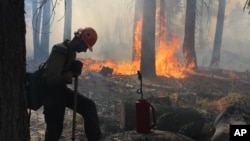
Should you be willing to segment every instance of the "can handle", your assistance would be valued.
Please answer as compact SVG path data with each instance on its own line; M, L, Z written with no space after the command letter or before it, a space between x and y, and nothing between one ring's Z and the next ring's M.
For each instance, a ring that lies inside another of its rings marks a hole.
M149 103L149 105L151 108L152 112L153 122L151 126L150 125L150 129L154 128L156 125L156 121L155 110L152 104Z

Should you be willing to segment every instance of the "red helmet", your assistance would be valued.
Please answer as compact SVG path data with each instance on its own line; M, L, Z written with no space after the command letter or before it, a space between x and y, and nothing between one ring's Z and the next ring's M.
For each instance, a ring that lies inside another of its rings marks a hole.
M92 51L92 48L95 43L96 43L98 36L97 38L97 34L96 32L93 28L89 27L85 27L87 28L80 29L79 28L78 33L79 31L82 39L87 45L90 51Z

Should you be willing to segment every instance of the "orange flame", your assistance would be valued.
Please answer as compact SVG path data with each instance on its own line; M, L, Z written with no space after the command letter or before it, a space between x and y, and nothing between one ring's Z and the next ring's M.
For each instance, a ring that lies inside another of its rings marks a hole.
M136 74L139 69L140 65L140 61L141 55L140 50L141 52L141 40L142 22L142 18L138 18L140 19L137 21L134 33L133 58L132 62L124 62L116 63L109 60L105 61L97 61L86 59L82 60L83 63L86 70L97 71L101 70L101 69L103 66L112 68L113 70L113 74L120 74L127 75Z
M235 72L229 71L230 72L223 70L222 73L226 75L231 79L239 79L239 74L238 76Z
M232 79L239 79L239 76L235 73L230 71L229 73L229 77Z
M141 15L140 17L136 23L136 25L134 33L134 39L133 52L134 50L133 55L133 61L139 62L138 63L139 66L141 55L140 50L141 52L141 41L142 25L142 20L143 22L142 17Z
M185 76L183 72L183 65L181 65L180 61L175 56L179 47L179 40L178 36L173 36L173 38L170 44L166 44L162 39L159 41L159 46L157 47L156 54L156 71L157 75L159 75L169 77L171 76L177 78L184 78Z
M131 62L133 63L124 62L116 63L109 60L105 61L99 61L88 59L82 59L83 67L84 65L84 70L96 71L100 71L102 68L103 67L108 67L113 69L113 74L120 74L127 75L136 74L139 68L138 69L139 63L136 61Z
M179 78L185 78L186 76L184 72L187 71L182 64L179 59L175 56L180 46L179 39L180 38L176 35L172 35L172 40L168 43L166 43L165 38L166 40L166 35L165 28L161 28L165 25L160 25L159 28L160 28L159 43L156 49L156 75L161 76ZM121 74L125 75L136 74L139 69L140 69L141 47L142 20L143 22L142 18L138 18L140 19L137 21L135 30L134 35L133 59L132 62L124 62L116 63L109 60L105 61L96 61L88 59L84 59L83 61L85 70L99 71L103 66L112 68L113 70L113 74ZM162 21L161 23L165 24L165 19L163 23Z

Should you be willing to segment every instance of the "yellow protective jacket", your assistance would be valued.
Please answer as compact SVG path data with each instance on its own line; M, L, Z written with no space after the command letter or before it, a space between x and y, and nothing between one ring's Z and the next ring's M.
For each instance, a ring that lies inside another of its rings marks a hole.
M68 45L68 41L64 41L63 43L57 44L53 46L51 53L47 61L46 69L45 73L46 77L46 82L48 86L58 86L62 85L71 84L72 82L72 73L70 70L70 65L72 62L76 57L76 52L71 49Z

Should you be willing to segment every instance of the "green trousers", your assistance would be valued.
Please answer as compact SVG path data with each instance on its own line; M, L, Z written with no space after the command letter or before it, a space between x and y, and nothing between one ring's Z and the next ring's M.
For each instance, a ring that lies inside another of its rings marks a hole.
M54 87L48 88L48 92L45 97L43 102L44 108L44 113L46 125L45 140L46 141L58 141L61 135L63 129L63 125L65 110L66 107L73 109L74 101L74 91L73 91L65 86L60 86L58 87ZM100 141L101 137L101 133L99 123L96 106L94 102L90 99L80 94L78 94L77 107L77 113L81 114L84 119L84 128L86 136L88 140L89 141Z

